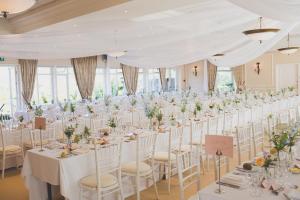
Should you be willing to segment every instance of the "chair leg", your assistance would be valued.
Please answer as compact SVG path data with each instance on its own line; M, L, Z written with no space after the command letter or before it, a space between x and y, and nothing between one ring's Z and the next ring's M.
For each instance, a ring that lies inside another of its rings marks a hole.
M119 173L119 182L120 192L120 196L121 200L125 199L124 198L124 196L122 184L121 173Z
M152 177L155 191L156 197L157 200L159 199L159 197L156 183L154 172L154 170L152 170Z
M168 164L168 192L170 195L171 183L171 174L172 176L171 171L172 166L171 162Z
M2 163L2 179L4 179L5 167L5 158L6 160L5 156L3 156Z
M139 183L140 181L139 176L136 176L136 184L135 182L136 186L136 190L137 200L140 200L140 196Z

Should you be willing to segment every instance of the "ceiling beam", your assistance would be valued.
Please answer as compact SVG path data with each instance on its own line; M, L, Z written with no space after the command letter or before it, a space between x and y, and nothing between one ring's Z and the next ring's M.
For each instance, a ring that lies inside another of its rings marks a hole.
M23 33L37 29L57 23L77 17L97 11L121 4L131 0L55 0L43 5L37 7L21 14L19 14L8 19L7 20L11 28L12 33L18 34Z

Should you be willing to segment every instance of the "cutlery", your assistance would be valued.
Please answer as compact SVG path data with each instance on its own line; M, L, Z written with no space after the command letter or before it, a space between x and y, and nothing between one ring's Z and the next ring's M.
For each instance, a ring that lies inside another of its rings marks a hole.
M235 185L227 183L221 182L216 182L216 184L218 184L229 187L236 189L240 189L240 186Z

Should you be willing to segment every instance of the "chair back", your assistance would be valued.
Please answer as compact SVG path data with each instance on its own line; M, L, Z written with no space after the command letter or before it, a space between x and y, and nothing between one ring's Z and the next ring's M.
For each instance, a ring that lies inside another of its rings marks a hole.
M251 125L248 124L243 126L237 127L236 128L236 137L237 143L238 159L238 163L241 164L242 160L241 161L243 153L247 153L248 155L248 159L246 160L250 160L251 158Z

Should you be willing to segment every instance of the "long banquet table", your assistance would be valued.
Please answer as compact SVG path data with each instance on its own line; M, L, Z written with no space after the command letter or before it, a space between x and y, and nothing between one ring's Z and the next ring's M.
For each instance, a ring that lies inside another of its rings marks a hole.
M47 183L55 186L59 186L61 195L70 200L77 200L80 196L79 180L84 177L93 174L95 171L95 159L93 151L86 153L65 158L57 158L62 149L56 149L52 150L46 149L41 152L37 149L33 149L28 151L27 152L24 161L22 176L24 177L25 183L29 191L30 200L40 200L47 199ZM135 161L136 156L135 151L136 146L134 140L129 142L123 142L122 148L121 163L127 163L125 162ZM158 143L157 148L158 151L167 151L168 138L167 135L162 133L157 138ZM123 187L125 196L133 195L133 188L128 182L129 180L124 177L123 179ZM149 186L150 182L148 183L145 182L141 184L145 187ZM187 138L189 136L185 134Z
M59 186L61 195L65 197L66 199L75 200L79 199L80 195L79 180L84 177L92 174L95 170L94 155L92 150L85 154L73 156L64 159L58 158L59 150L50 150L48 149L40 153L37 148L32 150L27 151L24 161L22 175L25 181L25 184L29 191L30 200L42 200L47 199L47 183L55 186ZM122 149L122 163L133 161L135 161L135 141L130 142L124 142ZM158 151L166 151L167 149L168 142L167 134L160 134L157 140L158 142L156 145ZM289 108L289 102L294 102L298 103L300 97L298 96L297 96L282 100L276 111ZM126 196L132 195L133 191L131 184L127 184L128 179L124 177L123 180L123 187L125 195ZM265 103L263 107L265 117L271 112L275 112L275 107L268 103ZM184 132L186 142L189 138L188 127ZM234 122L233 126L237 126L237 121ZM147 187L146 183L143 183L143 187Z
M294 191L297 198L293 197L293 198L286 196L282 190L277 194L273 193L269 190L258 187L256 191L248 185L239 189L234 188L232 187L222 186L223 193L219 194L215 192L218 187L218 183L213 183L201 190L194 196L188 200L231 200L240 199L246 200L250 199L265 200L300 200L300 174L293 174L289 173L288 177L281 177L281 183L288 187L294 186L299 187ZM297 143L296 149L296 153L297 160L294 162L300 164L300 160L297 159L300 158L300 142ZM245 177L248 173L243 173L235 170L226 175L234 174L238 174ZM287 171L286 173L283 175L287 175Z

